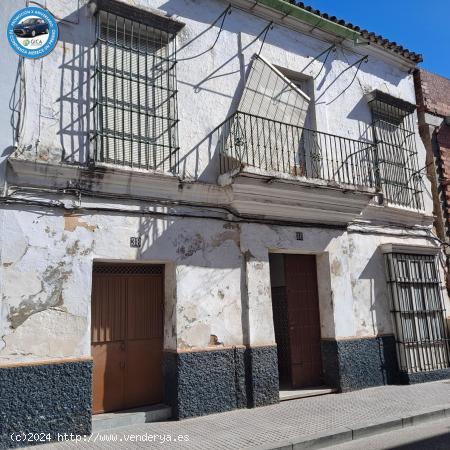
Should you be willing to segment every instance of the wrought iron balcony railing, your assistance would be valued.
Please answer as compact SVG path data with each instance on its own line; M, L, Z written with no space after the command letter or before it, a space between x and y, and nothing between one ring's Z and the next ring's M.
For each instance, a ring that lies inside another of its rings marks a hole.
M236 112L225 121L218 129L219 133L220 167L221 174L228 173L245 165L255 167L269 172L273 171L313 179L318 179L342 185L350 185L356 188L372 188L376 186L376 181L374 168L375 144L316 131L241 112Z

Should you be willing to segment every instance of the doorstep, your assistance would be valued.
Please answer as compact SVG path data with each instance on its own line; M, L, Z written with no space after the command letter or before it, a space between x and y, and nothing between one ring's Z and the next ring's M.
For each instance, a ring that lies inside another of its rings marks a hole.
M92 433L95 433L119 427L161 421L170 419L172 414L171 407L164 404L159 404L115 412L92 415Z
M297 399L316 396L324 395L334 393L338 390L334 388L330 388L326 386L320 386L318 387L314 387L298 389L285 389L279 391L279 397L280 401L284 401Z

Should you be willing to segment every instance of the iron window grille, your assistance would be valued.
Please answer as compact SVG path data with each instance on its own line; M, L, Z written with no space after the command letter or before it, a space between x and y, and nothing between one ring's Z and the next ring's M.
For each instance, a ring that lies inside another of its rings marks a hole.
M94 118L94 162L110 163L117 165L163 172L174 172L178 162L176 63L176 43L175 34L121 16L110 12L100 10L97 16L97 37L95 49Z
M391 98L385 94L378 93L369 103L371 107L373 121L372 126L377 149L375 157L376 181L381 194L388 204L398 205L421 210L423 206L422 182L420 172L418 168L418 161L414 123L414 107L406 102Z
M441 284L435 255L418 255L399 253L387 253L385 257L387 278L391 301L391 311L396 332L397 352L401 371L413 373L441 369L449 367L449 342L445 308L441 290Z

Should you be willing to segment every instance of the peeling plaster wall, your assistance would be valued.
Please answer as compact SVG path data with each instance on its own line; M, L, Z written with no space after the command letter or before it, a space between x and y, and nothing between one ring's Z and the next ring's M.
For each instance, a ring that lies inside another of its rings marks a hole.
M239 225L211 219L162 219L114 214L67 215L55 209L35 211L10 207L0 211L1 241L0 293L1 299L1 334L0 361L19 361L86 356L90 355L90 315L92 268L93 260L120 261L137 261L166 264L166 271L164 344L166 349L189 349L249 344L253 346L274 344L269 262L269 252L317 254L321 338L364 337L393 333L385 281L383 257L378 249L380 244L391 242L430 246L430 241L422 238L363 235L347 231L246 224ZM143 244L140 249L129 248L129 236L142 236ZM296 231L303 231L304 241L296 241Z
M124 213L66 215L59 210L6 207L0 211L0 360L29 360L90 355L90 305L92 264L95 259L153 262L166 264L164 341L167 349L184 349L220 345L269 345L274 343L268 252L312 253L317 255L322 338L360 337L392 332L382 257L377 248L383 242L430 243L422 239L369 236L335 230L284 227L249 224L238 225L207 219L154 219L147 216L129 216ZM64 1L48 0L47 7L60 18L60 40L54 51L44 59L25 61L24 72L27 94L23 126L15 156L52 163L86 163L89 151L92 53L89 48L94 41L94 27L83 0ZM260 49L261 40L254 40L268 22L234 9L214 49L198 58L182 61L207 49L214 41L218 28L210 30L180 51L177 70L180 156L179 174L212 183L216 182L218 172L216 138L212 131L237 107L251 56ZM358 138L370 138L370 112L362 94L377 88L415 104L413 80L406 69L371 55L368 63L362 65L357 78L346 92L333 101L349 84L355 73L351 69L332 83L343 69L361 56L340 49L331 55L315 84L317 130ZM276 25L268 34L261 54L274 64L298 73L329 44ZM206 29L227 6L227 2L216 0L134 0L136 6L159 8L186 23L177 39L179 49ZM138 235L143 237L142 249L129 248L129 237ZM2 89L14 89L14 76L8 69ZM417 134L420 167L425 166L425 150ZM308 67L306 74L312 76L319 72L322 62L316 61ZM10 113L3 107L0 113L4 128L10 123ZM0 10L3 18L11 15L10 3L3 1ZM8 68L17 64L13 51L8 48L1 54L11 58ZM295 230L304 232L304 241L295 240ZM10 142L0 148L0 166L6 149ZM432 211L431 201L425 195L427 213ZM96 198L98 206L107 204Z
M241 247L247 258L248 301L249 314L248 329L251 344L264 344L274 339L270 286L270 274L268 260L269 253L287 253L316 254L320 313L322 338L370 337L394 332L390 311L390 303L385 274L384 257L378 247L385 243L399 243L412 245L433 246L433 241L425 238L412 237L396 237L388 234L394 230L385 229L385 235L370 234L364 235L359 233L316 229L312 228L297 229L303 231L304 241L297 241L295 235L296 229L286 227L254 225L242 225ZM447 310L449 306L448 296L443 293Z
M434 243L432 239L403 236L397 238L385 235L349 233L349 270L353 300L353 307L352 316L355 322L354 336L365 337L377 334L389 334L394 333L394 326L390 311L390 304L388 288L386 281L384 256L381 252L379 247L385 243L426 246ZM448 314L450 303L444 284L440 284L445 308ZM438 264L440 273L440 280L446 280L442 264Z
M217 343L228 345L242 344L241 303L241 277L242 257L239 245L239 227L216 221L205 221L189 219L161 220L114 215L67 216L56 210L36 212L12 209L0 211L0 223L4 227L1 251L0 286L2 318L0 334L5 344L0 351L0 359L20 360L83 356L90 354L90 314L92 265L94 259L108 260L143 261L166 264L165 335L165 348L207 347L213 335L217 336ZM143 246L139 249L129 248L129 236L143 236Z

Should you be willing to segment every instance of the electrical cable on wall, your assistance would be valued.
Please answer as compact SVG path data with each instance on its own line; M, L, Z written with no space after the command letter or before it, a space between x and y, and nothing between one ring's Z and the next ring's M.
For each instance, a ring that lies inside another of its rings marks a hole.
M25 188L11 185L8 188L8 194L4 197L0 197L0 204L23 204L32 206L47 207L54 207L74 211L91 210L99 212L123 212L129 214L148 215L158 217L166 217L205 218L204 213L186 213L173 211L174 207L188 207L194 209L201 209L210 213L223 214L227 216L208 216L207 219L238 223L259 223L269 225L275 225L293 227L302 227L306 228L319 227L327 229L345 229L344 225L309 223L293 222L273 219L269 219L254 217L250 218L237 212L233 209L224 205L220 206L204 203L192 204L188 202L171 200L163 201L161 199L133 196L102 193L84 189L72 188L37 188L29 187ZM88 197L98 197L119 200L131 200L144 202L148 205L171 208L167 211L157 211L137 209L131 209L109 206L82 206L81 201L83 196ZM26 195L35 193L50 194L63 194L76 196L78 200L78 205L69 206L63 202L58 200L50 200L48 201L16 197L15 195L20 194Z
M10 98L9 105L11 112L10 124L13 131L13 142L16 147L21 147L21 138L25 121L27 99L26 90L26 81L25 62L23 57L19 57L14 87ZM18 98L16 100L16 94Z

